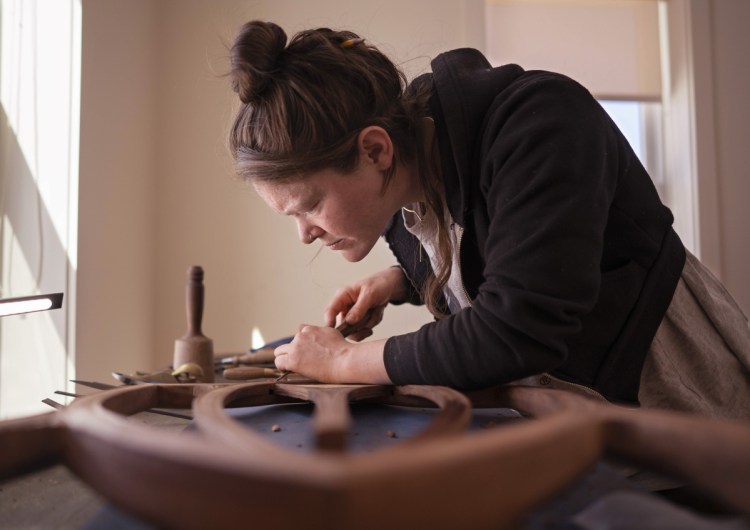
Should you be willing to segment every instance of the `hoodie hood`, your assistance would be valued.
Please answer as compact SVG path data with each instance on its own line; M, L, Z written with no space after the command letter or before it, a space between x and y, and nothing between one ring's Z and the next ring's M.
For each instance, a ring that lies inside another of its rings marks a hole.
M522 67L513 64L494 68L477 49L463 48L440 54L432 62L434 94L430 102L430 109L435 121L446 186L446 199L452 218L462 226L466 226L466 220L470 214L471 173L476 170L474 163L477 153L477 141L481 137L488 108L503 89L525 72Z

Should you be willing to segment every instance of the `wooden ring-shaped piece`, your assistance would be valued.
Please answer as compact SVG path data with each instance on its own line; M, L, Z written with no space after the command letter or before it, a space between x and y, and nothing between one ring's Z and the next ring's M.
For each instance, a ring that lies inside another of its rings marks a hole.
M313 395L326 390L259 382L240 385L141 385L114 389L84 398L57 414L66 430L62 461L89 485L121 508L161 526L185 528L234 528L249 524L270 529L288 529L321 525L331 529L377 529L393 525L449 529L467 526L466 513L471 513L471 528L501 528L584 472L598 457L602 449L599 429L584 418L563 414L536 421L456 437L455 424L463 423L465 398L451 390L432 387L404 387L394 389L383 401L391 403L408 403L411 399L430 400L442 408L435 421L423 431L420 443L400 443L386 449L341 457L343 453L324 451L307 454L271 448L255 434L228 418L223 405L284 402L291 397L322 399ZM163 432L119 416L153 408L186 408L195 400L198 433ZM366 400L390 388L351 387L349 394ZM519 487L517 477L528 471L529 467L546 470L532 482Z
M567 392L510 386L484 393L486 405L509 406L536 416L540 419L458 436L466 421L466 398L441 387L300 386L258 382L241 385L142 385L121 387L76 400L70 407L53 413L0 423L0 479L26 472L34 464L64 463L103 496L133 514L162 527L228 529L252 525L272 529L322 528L374 530L392 526L441 528L503 528L579 476L598 460L604 449L631 462L689 479L750 514L750 428L743 424L708 420L697 416L593 404ZM434 403L441 409L432 423L410 441L369 453L352 455L336 450L342 444L336 439L348 424L339 414L344 401L362 399L397 404ZM322 451L306 454L278 449L230 419L223 407L286 402L293 399L313 400L324 418L312 420ZM168 433L121 416L153 408L187 408L194 404L198 432Z

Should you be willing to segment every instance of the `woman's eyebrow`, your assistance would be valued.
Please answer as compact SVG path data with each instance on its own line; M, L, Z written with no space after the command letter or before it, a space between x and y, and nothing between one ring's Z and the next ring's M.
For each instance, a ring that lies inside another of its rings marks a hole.
M304 213L309 209L308 205L311 201L305 200L296 202L289 206L279 211L282 215L289 216L293 216L298 215Z
M288 209L289 213L286 215L297 215L305 213L312 209L319 201L320 197L316 190L305 197L293 203L292 207Z

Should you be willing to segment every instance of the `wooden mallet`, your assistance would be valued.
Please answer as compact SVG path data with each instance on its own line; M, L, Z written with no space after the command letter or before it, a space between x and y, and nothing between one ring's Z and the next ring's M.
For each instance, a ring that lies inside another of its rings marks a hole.
M188 281L186 291L187 332L183 337L175 341L173 368L176 370L186 363L193 363L199 366L204 373L198 377L200 382L209 383L214 381L213 341L202 334L201 327L204 304L204 289L203 282L204 272L201 266L192 266L188 271Z

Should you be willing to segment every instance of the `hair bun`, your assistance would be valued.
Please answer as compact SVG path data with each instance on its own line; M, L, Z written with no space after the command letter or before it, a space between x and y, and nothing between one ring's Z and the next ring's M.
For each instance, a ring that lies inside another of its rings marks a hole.
M281 27L271 22L251 21L242 26L231 48L231 74L233 90L238 93L241 101L246 104L257 100L268 87L273 75L279 70L278 61L285 48L287 41L287 36Z

